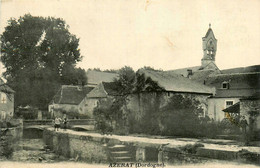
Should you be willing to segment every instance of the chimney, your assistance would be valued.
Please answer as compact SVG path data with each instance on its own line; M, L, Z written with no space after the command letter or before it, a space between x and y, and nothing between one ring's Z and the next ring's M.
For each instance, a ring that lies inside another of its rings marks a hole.
M78 80L78 86L77 87L79 91L82 91L83 87L82 82L81 80Z
M191 78L190 77L192 74L192 70L191 69L187 69L188 75L187 73L187 78Z

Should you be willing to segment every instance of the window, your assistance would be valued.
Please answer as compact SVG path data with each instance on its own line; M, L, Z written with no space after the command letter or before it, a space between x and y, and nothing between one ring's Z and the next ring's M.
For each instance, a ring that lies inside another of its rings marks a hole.
M225 101L225 108L227 108L233 105L234 103L234 101L232 100L227 100L229 101ZM223 117L228 118L230 117L229 113L225 112L224 116L225 114L225 116Z
M1 94L1 102L2 104L6 104L7 100L6 98L6 94L2 93Z
M233 101L226 101L226 108L227 108L233 105Z
M229 89L229 83L227 82L223 82L222 84L222 88L225 89Z

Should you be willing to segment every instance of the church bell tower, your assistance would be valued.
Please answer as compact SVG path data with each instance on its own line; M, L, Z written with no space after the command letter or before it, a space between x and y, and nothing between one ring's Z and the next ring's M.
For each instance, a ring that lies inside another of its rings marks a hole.
M213 30L211 28L211 24L209 24L209 28L205 36L205 37L202 38L203 53L204 53L203 57L201 61L201 66L204 67L205 67L212 63L215 65L215 59L217 48L217 40L214 35Z

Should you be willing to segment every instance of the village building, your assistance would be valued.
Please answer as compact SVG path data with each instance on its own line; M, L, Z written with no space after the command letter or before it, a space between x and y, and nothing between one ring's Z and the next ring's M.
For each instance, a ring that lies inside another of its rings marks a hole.
M104 72L93 70L89 70L86 72L87 80L87 84L84 86L62 85L58 92L55 95L49 105L48 110L51 114L52 117L57 116L61 117L65 114L71 118L93 118L93 109L97 106L100 99L104 99L107 95L104 94L110 93L106 91L102 92L104 89L104 85L107 86L111 82L112 82L120 76L116 73L108 72ZM97 90L102 93L97 93Z
M93 113L95 108L99 105L102 100L106 100L110 98L112 99L116 96L118 96L118 92L116 90L114 82L100 82L95 88L89 92L81 103L80 105L83 109L83 111L87 112L88 115L92 118L93 118Z
M226 118L228 114L227 113L223 113L222 109L223 110L238 103L242 100L241 99L249 98L260 93L260 84L259 86L260 73L258 72L251 72L247 73L238 73L224 74L220 74L208 77L206 81L206 85L212 86L216 88L216 94L208 99L208 116L216 121L221 121L225 118ZM243 115L247 115L245 113L245 111Z
M245 118L248 122L248 127L253 136L255 136L253 139L259 138L260 122L260 96L258 92L257 94L256 94L252 96L240 98L238 102L233 105L226 108L227 109L221 110L225 113L225 117L230 120L235 120L238 115L239 119L241 117L245 117Z
M68 118L91 118L92 114L88 111L85 110L85 104L83 103L87 94L95 87L82 86L64 85L63 84L57 93L56 93L48 107L52 117L56 117L57 116L62 117L66 114Z
M260 65L251 66L249 67L235 68L223 70L220 70L215 63L217 47L217 40L210 26L206 34L202 39L203 58L201 60L201 65L199 66L185 68L167 71L172 72L179 74L192 80L195 82L206 85L213 88L216 90L215 94L208 98L208 109L206 113L210 118L220 122L227 116L227 113L223 113L223 110L244 100L244 98L252 97L254 95L259 94L260 90L260 84L259 86L260 76ZM250 111L253 109L247 109ZM250 101L251 99L247 100Z
M6 84L1 78L0 80L0 120L4 120L12 118L14 115L14 90L13 90L7 85Z
M188 78L186 78L181 75L176 74L176 73L161 71L143 69L139 69L137 73L139 76L143 76L145 83L142 87L142 89L130 95L129 96L128 106L127 106L130 111L134 112L135 117L140 119L145 116L145 112L150 111L145 108L150 108L149 105L151 103L158 104L158 108L165 106L169 101L172 96L177 95L181 95L185 98L191 99L191 100L200 102L200 106L203 110L203 114L201 114L201 117L205 116L207 111L207 98L215 94L215 89L202 84L195 82ZM155 100L157 102L151 102ZM146 100L151 100L149 101Z
M142 90L129 95L128 108L136 112L137 119L143 116L144 109L146 106L141 100L147 98L151 98L156 95L160 95L161 102L161 106L165 105L171 96L177 94L197 100L200 102L204 112L202 116L207 116L216 121L222 121L226 116L223 110L255 94L259 93L259 78L260 66L254 66L242 68L237 68L222 70L218 68L215 62L217 49L217 40L210 26L206 34L202 39L203 56L201 60L201 65L199 66L185 68L166 71L160 71L144 69L139 69L137 74L142 75L146 80L149 79L150 83L149 82L142 86ZM56 109L66 109L66 111L75 112L86 115L91 118L93 117L93 111L95 107L97 107L101 100L104 100L110 97L118 96L114 83L114 80L119 78L118 73L102 72L94 70L88 70L86 74L88 79L88 83L84 88L90 88L86 91L82 90L78 90L77 86L63 86L61 90L74 90L60 96L56 95L53 101L49 107L50 112ZM151 83L156 84L159 90L154 90L151 85ZM75 95L79 96L70 96L70 94ZM76 99L72 97L77 97Z

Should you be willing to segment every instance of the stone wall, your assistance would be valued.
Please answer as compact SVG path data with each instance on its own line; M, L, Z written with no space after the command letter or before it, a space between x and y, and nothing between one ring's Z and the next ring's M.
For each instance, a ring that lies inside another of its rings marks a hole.
M48 130L44 130L43 135L43 139L47 146L48 146L53 150L59 155L62 155L68 158L73 158L77 160L83 160L88 162L103 163L107 162L108 158L107 154L107 150L104 139L100 138L95 138L88 136L77 135L69 134L62 132L55 132Z
M208 99L209 95L198 94L192 93L183 93L165 92L142 92L144 93L137 94L133 94L128 97L128 103L127 108L134 113L136 119L141 119L145 114L146 108L150 108L149 104L146 103L148 99L150 104L151 103L154 104L159 103L159 108L164 106L169 102L170 98L174 95L181 95L185 98L190 98L190 99L199 101L201 106L204 111L204 116L206 115L208 106L207 105L207 97Z
M241 116L245 116L246 120L247 120L248 124L249 135L246 136L253 140L259 140L260 138L260 99L241 99L240 102L240 114Z
M260 106L260 100L251 100L241 99L240 104L240 114L241 116L245 116L245 117L248 121L249 123L249 119L250 115L249 112L254 111L258 111L259 114ZM259 124L260 119L260 115L258 115L257 118L256 118L258 122L256 122L258 130L259 128L260 130L260 122Z
M43 132L43 139L46 145L52 150L56 152L56 154L82 161L98 163L113 163L119 160L111 160L111 151L115 151L119 152L120 150L115 150L116 145L120 149L120 147L124 146L124 151L126 150L131 153L129 162L148 162L155 163L155 162L168 164L169 163L173 164L188 163L199 163L205 161L209 159L230 160L254 163L259 163L259 154L246 151L247 150L230 150L223 148L222 150L218 149L214 149L203 147L204 145L199 144L199 145L194 142L184 143L180 145L165 144L161 144L157 142L148 142L128 140L124 138L120 140L120 137L105 136L98 134L94 134L82 133L71 131L68 133L64 131L56 132L52 131L52 129L45 129Z
M6 129L7 128L0 128L0 159L3 158L9 158L11 157L14 150L14 149L18 147L17 144L17 143L23 136L23 131L21 126L17 127L14 127Z
M97 108L98 100L97 98L86 98L80 103L79 108L79 113L89 116L89 118L93 118L93 111L96 106Z

